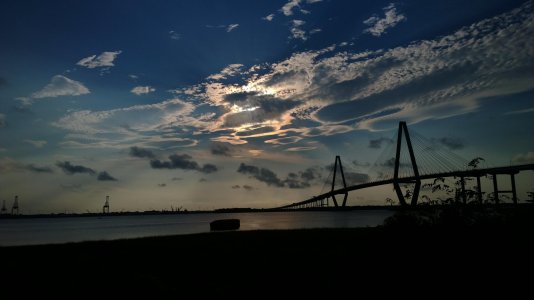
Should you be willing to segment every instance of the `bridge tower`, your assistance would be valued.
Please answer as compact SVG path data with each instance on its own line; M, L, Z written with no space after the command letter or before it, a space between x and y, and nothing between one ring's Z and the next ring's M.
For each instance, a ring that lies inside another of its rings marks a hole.
M343 185L343 188L346 189L347 187L345 178L342 165L341 160L339 155L337 155L335 159L333 175L332 183L331 187L331 191L332 193L335 189L335 184L338 167L341 174L342 181ZM344 195L343 201L341 206L344 207L346 206L346 203L348 195L348 191L342 194ZM335 194L332 194L332 199L336 208L337 207L339 206L336 197L335 199Z
M5 200L3 200L3 204L1 210L0 209L0 214L6 214L7 212L7 210L5 204Z
M103 208L103 214L109 213L109 196L106 196L106 200L104 205Z
M413 192L411 201L411 205L415 206L417 204L421 183L420 177L414 153L409 133L407 127L406 122L402 121L399 124L397 143L396 152L393 183L399 202L403 206L407 206L406 200L404 196L400 187L400 183L410 183L415 184ZM400 158L403 133L403 131L405 136L409 154L414 174L414 180L404 180L399 177Z
M18 196L16 195L14 199L14 202L12 207L11 212L12 215L17 214L18 216L19 212L19 207L18 200ZM16 214L15 212L16 210Z

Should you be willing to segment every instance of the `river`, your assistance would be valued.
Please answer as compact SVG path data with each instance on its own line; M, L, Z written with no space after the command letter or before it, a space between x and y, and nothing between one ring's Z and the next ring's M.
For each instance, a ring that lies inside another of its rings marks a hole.
M90 217L23 218L13 219L0 219L0 246L29 245L118 239L168 235L201 233L210 231L209 222L219 219L234 218L240 219L241 225L240 230L300 229L307 228L339 228L372 227L382 224L385 218L393 214L391 210L354 210L352 211L298 211L276 212L240 213L208 213L157 215L142 215Z

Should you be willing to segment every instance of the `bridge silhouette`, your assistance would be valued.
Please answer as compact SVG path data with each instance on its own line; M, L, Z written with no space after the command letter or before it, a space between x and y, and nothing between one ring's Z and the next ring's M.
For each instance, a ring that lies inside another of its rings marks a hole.
M514 204L518 203L515 175L522 171L534 170L534 164L478 168L478 163L485 160L479 157L469 162L450 151L436 147L435 141L431 141L415 133L418 143L413 143L406 122L400 122L397 134L395 156L382 163L378 162L370 166L388 166L393 174L382 174L377 179L359 183L348 186L340 155L335 157L335 161L331 171L332 179L329 191L305 200L278 207L276 209L293 209L330 206L330 198L335 207L346 207L349 192L367 188L392 184L399 202L400 206L416 206L418 203L422 180L432 179L444 182L444 178L452 177L459 178L459 188L456 195L465 205L469 194L465 184L468 179L476 178L476 199L479 203L483 203L483 194L481 186L481 177L490 175L493 182L493 201L499 205L499 194L512 194L512 200ZM498 190L498 175L509 175L511 180L511 190ZM415 147L419 150L420 154L427 154L417 158L426 164L422 173L414 152ZM413 185L413 191L403 194L401 186ZM336 188L336 179L338 172L341 177L342 188ZM384 150L380 157L387 157L387 150ZM393 145L393 139L383 139ZM339 195L343 197L340 201L335 197Z

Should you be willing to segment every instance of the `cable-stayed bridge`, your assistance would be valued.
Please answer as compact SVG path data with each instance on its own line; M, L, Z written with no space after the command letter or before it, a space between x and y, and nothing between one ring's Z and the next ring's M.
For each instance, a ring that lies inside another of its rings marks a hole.
M329 206L342 207L346 207L349 192L367 188L385 185L393 185L399 204L403 206L418 204L422 180L434 179L434 184L429 185L433 192L437 189L448 189L449 192L455 189L445 184L445 178L453 177L458 178L455 198L467 204L468 197L483 203L483 192L481 186L481 177L490 176L493 183L492 195L494 203L499 204L499 194L511 194L511 198L514 204L517 204L517 193L515 175L522 171L534 170L534 164L527 164L508 166L488 166L484 159L479 157L469 160L464 159L446 148L441 146L434 140L430 140L415 132L409 132L405 122L400 122L395 143L393 138L389 139L383 138L377 142L386 146L374 164L368 164L369 170L365 173L344 172L341 157L336 155L334 164L328 168L330 172L320 194L306 200L278 207L280 209L291 209ZM511 190L498 190L498 175L510 175ZM466 188L466 181L476 179L475 192ZM323 192L328 184L331 190ZM375 173L373 179L366 174ZM404 186L406 191L401 190Z

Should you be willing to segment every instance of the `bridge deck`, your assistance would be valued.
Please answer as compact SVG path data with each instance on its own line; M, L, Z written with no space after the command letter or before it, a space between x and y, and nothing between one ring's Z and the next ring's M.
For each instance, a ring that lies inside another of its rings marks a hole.
M418 177L413 176L409 177L399 178L395 181L402 183L412 182L419 179L420 180L444 177L479 177L488 175L511 174L516 174L521 171L530 170L534 170L534 164L525 164L521 165L488 168L457 171L452 172L429 174L421 175ZM303 201L290 204L277 208L288 208L307 204L326 199L334 195L343 194L356 190L377 186L389 184L393 184L395 180L394 178L389 179L359 184L344 188L339 189L322 194Z

